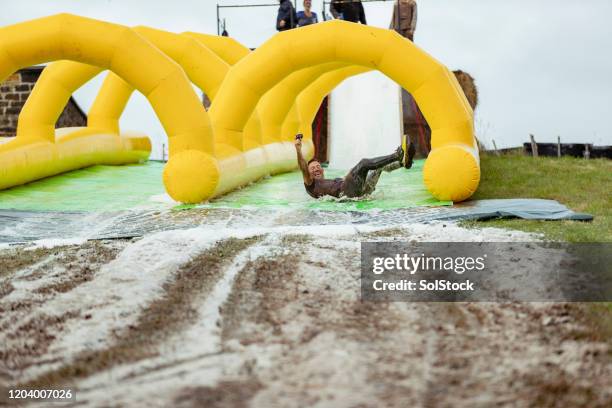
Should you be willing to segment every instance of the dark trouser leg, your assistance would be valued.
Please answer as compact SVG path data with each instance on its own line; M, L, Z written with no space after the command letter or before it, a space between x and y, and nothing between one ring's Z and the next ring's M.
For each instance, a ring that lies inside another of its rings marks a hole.
M372 171L376 172L378 170L382 171L385 166L395 163L398 163L402 155L397 152L393 154L369 159L362 159L348 174L345 178L343 190L345 195L349 197L358 197L368 193L366 191L366 183L368 176L368 172ZM370 192L373 191L380 175L380 171L378 174L374 174L371 179L372 188Z
M354 168L350 170L350 174L351 173L357 174L365 179L369 170L376 170L392 163L401 160L401 156L398 156L398 152L389 155L366 159L362 159Z
M398 162L393 162L381 168L369 172L365 182L364 195L368 195L374 192L378 181L382 171L389 172L397 169L401 167L401 164Z

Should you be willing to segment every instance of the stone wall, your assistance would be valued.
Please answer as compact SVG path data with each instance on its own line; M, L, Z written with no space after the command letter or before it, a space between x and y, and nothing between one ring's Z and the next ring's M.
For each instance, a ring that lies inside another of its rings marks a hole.
M21 69L6 79L0 86L0 137L5 136L15 136L19 114L34 86L44 67L37 66ZM56 124L56 128L61 127L86 126L87 120L86 116L72 97L70 100Z

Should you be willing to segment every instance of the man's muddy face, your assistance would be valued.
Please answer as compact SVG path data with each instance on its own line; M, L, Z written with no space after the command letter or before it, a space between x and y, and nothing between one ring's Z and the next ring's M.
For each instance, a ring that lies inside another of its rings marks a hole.
M322 179L324 176L324 172L319 162L315 161L313 161L308 165L308 169L310 176L314 179Z

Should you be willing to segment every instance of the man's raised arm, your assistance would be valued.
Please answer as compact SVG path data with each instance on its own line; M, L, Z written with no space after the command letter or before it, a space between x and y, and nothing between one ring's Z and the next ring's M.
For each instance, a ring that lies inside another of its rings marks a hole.
M302 145L302 134L297 134L295 140L295 144L298 164L303 176L304 183L309 186L313 181L308 170L308 166L306 161L303 156L301 149Z

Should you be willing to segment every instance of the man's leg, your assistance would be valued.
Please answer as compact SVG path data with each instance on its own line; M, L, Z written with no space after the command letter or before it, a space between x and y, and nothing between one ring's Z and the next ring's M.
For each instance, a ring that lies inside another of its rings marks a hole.
M393 162L381 168L369 172L365 182L364 195L368 195L374 192L378 181L380 176L383 171L387 172L391 172L402 167L401 162Z
M403 164L406 169L410 169L411 168L413 164L413 160L416 152L415 149L415 144L411 139L409 135L406 135L405 141L407 145L407 149L406 147L403 163Z
M364 195L364 191L366 186L366 181L369 171L375 171L393 163L401 163L404 153L401 145L394 154L368 159L363 159L354 167L353 167L345 178L344 187L344 194L349 197L358 197ZM380 174L375 178L374 187Z
M374 158L370 158L362 159L350 172L356 172L360 174L365 178L368 171L372 170L376 170L394 162L399 162L403 159L404 153L403 149L401 146L392 154L378 157Z

